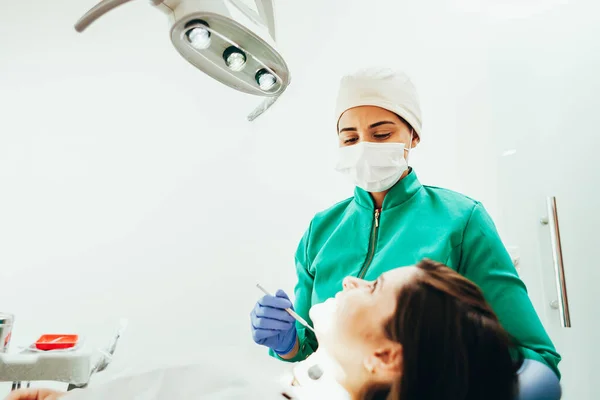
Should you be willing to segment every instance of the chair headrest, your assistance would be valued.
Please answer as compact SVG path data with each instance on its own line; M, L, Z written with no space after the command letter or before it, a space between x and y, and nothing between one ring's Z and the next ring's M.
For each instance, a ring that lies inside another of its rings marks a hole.
M518 379L519 387L517 400L560 400L562 393L559 380L554 371L544 364L535 360L526 359L518 372Z

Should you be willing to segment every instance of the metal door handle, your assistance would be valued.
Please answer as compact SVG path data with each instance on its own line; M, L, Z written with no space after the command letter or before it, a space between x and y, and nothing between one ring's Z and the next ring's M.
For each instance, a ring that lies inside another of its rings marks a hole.
M571 327L570 315L567 292L562 251L559 226L556 202L556 198L552 196L547 198L547 205L548 215L547 220L543 218L542 223L547 223L550 228L550 234L553 253L553 261L558 299L557 303L562 327L568 328Z

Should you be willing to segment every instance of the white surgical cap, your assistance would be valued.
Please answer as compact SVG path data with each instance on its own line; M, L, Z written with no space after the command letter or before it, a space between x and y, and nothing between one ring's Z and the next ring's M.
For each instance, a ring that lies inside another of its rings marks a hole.
M398 115L408 122L420 138L422 126L420 105L416 89L410 79L405 73L386 68L366 68L341 78L336 106L336 123L339 123L339 119L346 110L360 106L376 106L392 112Z

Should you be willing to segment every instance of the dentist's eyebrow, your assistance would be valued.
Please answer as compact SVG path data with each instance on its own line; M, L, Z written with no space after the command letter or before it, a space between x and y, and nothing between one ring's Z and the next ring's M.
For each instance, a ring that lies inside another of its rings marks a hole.
M394 122L390 121L380 121L370 125L369 128L370 129L383 125L391 124L392 125L397 125Z
M396 125L394 122L390 121L380 121L369 125L369 129L372 129L387 124ZM346 128L342 128L339 132L340 133L347 131L357 132L357 128L355 127L344 127Z

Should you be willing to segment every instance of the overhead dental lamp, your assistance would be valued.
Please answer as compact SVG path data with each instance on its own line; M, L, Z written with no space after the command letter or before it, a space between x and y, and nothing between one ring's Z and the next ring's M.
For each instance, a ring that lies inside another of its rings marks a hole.
M248 120L252 121L268 109L286 89L291 79L289 70L283 58L275 48L275 22L273 0L150 0L150 4L166 14L169 20L171 41L177 50L187 61L219 82L239 91L263 97L263 102L248 116ZM75 25L76 32L82 32L97 19L111 10L133 0L103 0L86 13Z

